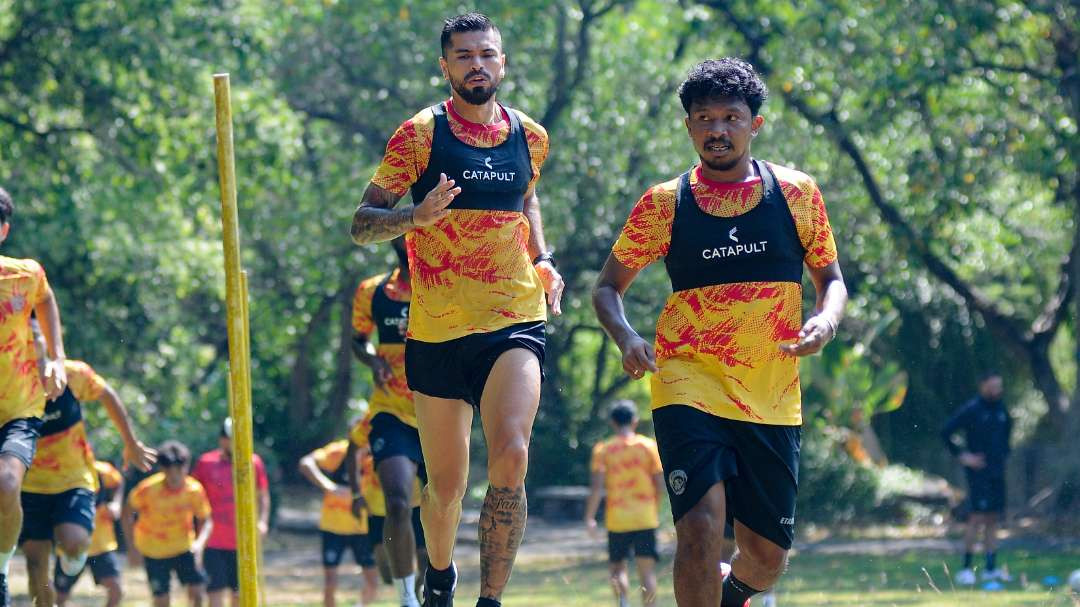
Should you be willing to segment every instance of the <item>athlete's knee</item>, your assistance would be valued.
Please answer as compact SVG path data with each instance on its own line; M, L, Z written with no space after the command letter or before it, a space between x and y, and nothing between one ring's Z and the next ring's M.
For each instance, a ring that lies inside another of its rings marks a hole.
M438 478L434 477L430 478L428 483L425 487L424 491L429 500L438 508L443 509L449 508L461 502L467 489L467 484L466 480L455 476L451 478Z
M17 459L10 457L0 457L0 503L6 505L13 501L18 501L19 499L23 477L25 473L25 466Z
M387 519L397 522L408 520L411 518L412 508L409 499L404 495L396 495L389 494L385 495L386 515Z
M752 561L761 576L770 580L770 584L780 577L786 569L788 551L775 545L758 545L751 551L743 551L739 558L747 558Z
M524 481L528 467L528 446L526 441L521 439L514 439L498 445L489 452L489 461L488 468L490 485L500 487L519 487Z
M676 525L677 543L677 556L681 555L690 558L697 558L704 557L718 545L723 532L723 523L710 510L703 508L695 508L681 517Z
M118 579L114 577L102 581L107 593L107 599L110 604L117 604L124 598L124 593Z
M62 553L71 558L77 557L87 552L90 546L90 535L84 531L82 533L74 532L58 533L56 538L57 546Z

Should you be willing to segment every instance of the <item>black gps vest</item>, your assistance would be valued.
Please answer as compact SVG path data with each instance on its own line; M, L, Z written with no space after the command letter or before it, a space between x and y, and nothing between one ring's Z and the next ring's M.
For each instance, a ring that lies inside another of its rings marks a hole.
M805 250L800 240L787 202L771 169L766 163L752 160L762 181L763 195L759 203L750 211L734 217L718 217L704 212L698 205L691 188L689 171L679 177L669 250L665 263L674 292L716 285L751 282L801 282Z
M525 131L514 110L506 110L510 124L510 133L502 144L489 148L471 146L459 140L450 130L444 103L432 107L435 122L429 162L425 171L411 188L413 204L418 204L439 182L440 174L444 173L462 190L447 208L522 212L524 196L532 176L532 166Z
M45 408L43 416L43 424L40 431L41 437L57 434L67 430L83 420L81 405L68 386L61 395L54 400L47 402Z
M372 300L372 317L377 327L380 345L405 343L410 302L401 302L390 299L385 293L385 287L393 273L386 276L375 289Z

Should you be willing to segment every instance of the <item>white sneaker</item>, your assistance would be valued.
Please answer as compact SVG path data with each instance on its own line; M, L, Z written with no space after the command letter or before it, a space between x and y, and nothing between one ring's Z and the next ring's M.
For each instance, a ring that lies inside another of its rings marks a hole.
M955 579L956 583L965 586L973 586L977 582L974 570L970 569L964 569L957 573Z

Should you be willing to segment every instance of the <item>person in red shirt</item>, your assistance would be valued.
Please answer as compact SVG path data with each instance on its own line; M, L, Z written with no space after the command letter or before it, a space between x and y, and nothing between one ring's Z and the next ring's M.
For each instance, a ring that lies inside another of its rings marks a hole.
M221 607L224 603L225 590L232 589L232 606L240 604L238 596L236 510L232 472L232 418L225 418L219 438L219 448L203 454L190 474L204 486L212 508L213 529L204 555L204 567L209 578L207 586L209 607ZM253 453L253 465L255 473L258 510L257 528L261 538L267 533L270 508L268 480L264 464L259 455Z

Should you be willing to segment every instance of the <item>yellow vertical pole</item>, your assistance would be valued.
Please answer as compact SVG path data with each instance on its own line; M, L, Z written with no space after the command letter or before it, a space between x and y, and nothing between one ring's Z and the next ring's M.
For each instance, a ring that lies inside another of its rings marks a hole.
M237 549L240 607L256 607L258 594L256 524L254 482L252 459L252 419L248 340L246 335L247 307L244 278L241 272L236 184L229 74L214 74L214 82L219 180L221 197L228 339L229 344L230 414L233 420L233 455L232 459L237 520Z

